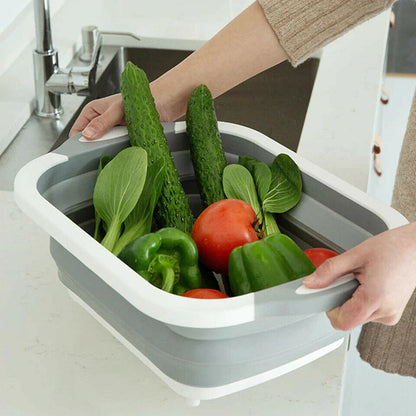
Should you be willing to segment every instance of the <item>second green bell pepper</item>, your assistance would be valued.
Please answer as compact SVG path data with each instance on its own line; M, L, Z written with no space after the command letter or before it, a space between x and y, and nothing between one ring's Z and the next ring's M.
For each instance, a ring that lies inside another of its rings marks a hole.
M174 293L179 295L191 289L200 288L202 284L201 275L198 265L198 251L195 243L189 235L182 231L174 228L164 228L156 232L147 234L135 240L126 246L119 255L119 258L152 284L167 292Z
M241 295L257 291L268 288L303 277L312 273L315 269L312 263L306 255L297 245L294 241L287 236L279 233L280 234L273 234L261 240L243 245L234 249L231 253L229 259L229 277L231 289L234 295Z

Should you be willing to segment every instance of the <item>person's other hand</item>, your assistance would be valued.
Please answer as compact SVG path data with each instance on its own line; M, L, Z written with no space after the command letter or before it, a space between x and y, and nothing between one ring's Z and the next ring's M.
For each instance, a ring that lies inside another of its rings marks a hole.
M416 222L396 229L388 231L371 238L340 255L327 260L312 274L303 280L305 287L316 289L326 287L340 277L349 273L353 273L360 284L351 298L341 306L329 311L327 315L335 329L348 331L358 326L371 321L378 322L388 325L395 325L399 320L416 286Z

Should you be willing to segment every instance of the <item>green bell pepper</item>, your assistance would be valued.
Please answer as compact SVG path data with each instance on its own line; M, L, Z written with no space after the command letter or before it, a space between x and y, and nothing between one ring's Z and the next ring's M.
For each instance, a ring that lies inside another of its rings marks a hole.
M202 284L201 275L198 265L198 253L196 244L189 235L182 231L174 228L163 228L156 232L147 234L133 241L124 248L118 257L124 262L152 284L165 291L179 295L191 289L200 288Z
M229 277L231 289L234 295L241 295L257 291L268 288L303 277L312 273L315 269L312 263L306 255L297 245L294 241L287 236L279 233L280 234L273 234L261 240L246 244L236 248L231 253L229 259Z

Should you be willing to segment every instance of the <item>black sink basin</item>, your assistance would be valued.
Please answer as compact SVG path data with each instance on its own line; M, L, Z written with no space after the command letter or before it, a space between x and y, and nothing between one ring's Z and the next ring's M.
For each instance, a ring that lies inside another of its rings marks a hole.
M296 69L286 62L268 70L239 85L221 96L215 99L215 106L218 120L236 123L256 129L291 149L296 151L300 138L319 62L317 59L310 59ZM120 75L127 61L131 61L143 69L151 82L187 57L192 51L164 49L130 48L120 48L109 65L100 78L92 97L86 100L84 104L93 99L113 94L120 91ZM58 147L67 137L70 126L67 127L53 147ZM79 112L74 117L74 121L77 116Z

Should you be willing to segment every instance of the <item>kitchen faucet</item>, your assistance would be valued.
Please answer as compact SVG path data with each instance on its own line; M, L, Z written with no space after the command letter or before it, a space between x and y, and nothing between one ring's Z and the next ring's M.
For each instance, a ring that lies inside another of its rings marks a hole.
M102 39L101 34L95 26L89 26L82 28L82 48L79 60L90 63L86 66L60 68L58 62L58 53L53 46L50 21L50 13L49 0L33 0L36 37L36 48L33 53L34 63L35 92L36 104L36 114L45 117L54 117L58 118L63 111L61 104L61 99L60 95L65 93L70 94L75 93L79 95L87 95L95 83L97 66L99 61Z

